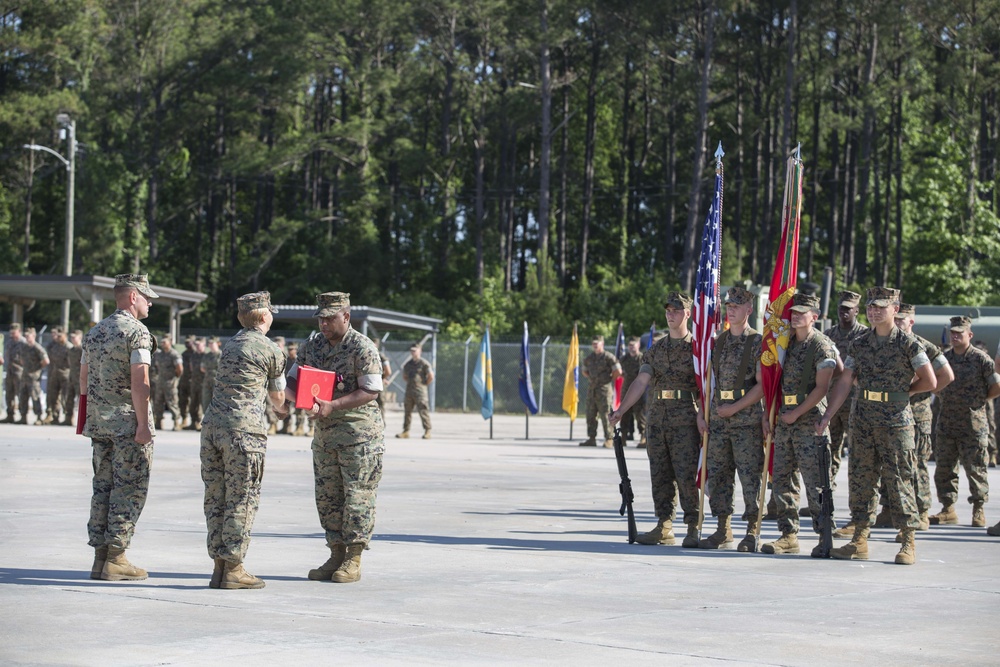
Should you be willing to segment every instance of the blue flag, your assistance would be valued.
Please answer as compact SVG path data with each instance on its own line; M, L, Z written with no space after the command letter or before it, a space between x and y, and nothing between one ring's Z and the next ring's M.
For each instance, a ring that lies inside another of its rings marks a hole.
M525 320L520 359L519 386L519 391L521 399L531 414L537 414L539 410L533 391L530 374L529 343L528 326Z
M479 395L482 402L481 413L485 421L493 416L493 389L491 355L489 329L487 325L482 341L479 354L472 378L472 386Z
M646 349L649 349L653 344L656 331L655 324L655 320L651 325L649 333L649 337L647 343Z

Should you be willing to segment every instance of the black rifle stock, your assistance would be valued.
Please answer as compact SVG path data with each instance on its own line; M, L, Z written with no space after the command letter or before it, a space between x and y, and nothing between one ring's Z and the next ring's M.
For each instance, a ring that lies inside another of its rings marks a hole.
M833 495L831 480L831 456L829 440L825 437L817 437L819 466L821 477L819 526L820 540L820 548L818 556L824 558L829 558L833 543L833 518L834 514Z
M625 456L623 440L620 428L615 427L613 443L620 479L619 489L622 497L622 502L619 512L621 516L627 513L628 525L628 541L631 544L637 541L637 530L633 507L634 496L630 479L628 475L627 464Z

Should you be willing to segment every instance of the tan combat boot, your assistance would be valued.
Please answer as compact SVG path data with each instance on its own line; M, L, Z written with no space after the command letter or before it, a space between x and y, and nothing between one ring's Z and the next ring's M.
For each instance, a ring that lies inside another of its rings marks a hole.
M972 527L986 527L986 520L984 510L984 505L983 501L976 501L973 506L972 522L971 523Z
M344 544L337 544L330 547L331 553L331 557L323 564L317 568L309 570L308 579L316 581L327 581L331 580L333 575L341 566L345 560L346 548Z
M911 528L904 528L900 531L902 535L902 546L895 558L895 564L912 565L915 561L915 529Z
M929 516L928 512L924 511L919 514L919 525L917 528L918 531L925 531L929 530L930 523Z
M426 440L431 438L431 432L430 430L426 430L421 438Z
M135 581L147 579L148 574L145 570L132 565L125 556L124 549L108 546L107 558L100 576L101 579L107 581Z
M959 520L957 513L953 504L944 505L940 513L929 516L929 521L931 525L953 525L958 524Z
M295 436L303 436L305 433L304 422L300 420L296 425L293 434Z
M756 517L748 515L746 534L737 546L737 552L747 553L756 550L755 547L758 541L757 536L754 532L754 527L756 523Z
M636 446L638 448L647 448L647 440L645 435L643 435Z
M762 553L771 554L799 554L800 548L796 533L783 533L779 540L762 545L761 549Z
M687 533L685 537L682 541L682 548L697 548L700 542L699 537L699 531L697 525L693 524L689 524L687 527Z
M107 558L108 550L107 546L95 547L95 557L90 575L90 578L94 580L100 580L103 569Z
M833 532L834 537L848 539L852 538L854 534L855 530L855 523L852 521L843 527L838 529Z
M637 543L645 545L674 545L676 542L671 520L660 521L654 529L646 533L639 535L636 539Z
M612 438L606 438L603 444L604 449L605 448L613 448L614 446L614 442Z
M268 427L267 435L277 435L277 426L274 422ZM192 428L192 430L200 430L200 423L196 423Z
M246 571L241 562L233 563L224 560L222 576L220 583L220 588L229 590L242 589L259 589L265 587L265 582Z
M221 583L224 572L226 561L222 558L214 558L214 567L212 576L209 585L210 588L214 589L218 589L221 587Z
M868 537L870 533L870 529L867 523L857 523L855 526L854 534L850 542L843 546L831 549L831 556L836 559L849 560L857 559L864 560L868 560Z
M591 446L596 447L597 443L596 442L596 438L588 438L588 439L580 443L579 442L579 446Z
M408 439L409 435L408 431L403 431L396 435L396 438L401 439Z
M723 516L718 516L717 530L706 538L699 541L698 547L702 549L718 549L733 542L733 535L731 527L731 515L725 515Z
M890 528L894 526L890 509L886 506L883 506L882 510L877 514L873 527L878 528Z
M364 544L352 544L346 546L345 558L342 564L332 575L332 581L336 583L352 583L358 581L361 577L361 556L365 546Z
M1000 521L995 525L987 528L987 534L991 536L1000 536Z

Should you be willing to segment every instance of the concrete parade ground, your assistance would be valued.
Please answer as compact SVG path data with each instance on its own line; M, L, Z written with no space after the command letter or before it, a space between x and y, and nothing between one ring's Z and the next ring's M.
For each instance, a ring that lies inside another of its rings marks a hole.
M164 431L157 434L149 497L127 556L151 575L141 582L103 582L88 578L94 551L86 543L92 469L90 443L67 427L2 424L0 437L0 665L403 665L407 664L758 665L996 665L1000 660L1000 541L973 527L964 472L958 506L961 524L917 533L917 564L894 566L894 529L873 529L870 561L812 560L813 533L802 532L802 555L783 556L689 549L673 546L628 545L625 519L619 516L618 472L611 449L578 447L586 425L578 418L571 441L567 418L532 417L527 441L524 416L496 416L493 440L479 414L435 414L432 439L395 440L403 415L391 411L374 540L362 560L362 579L353 585L308 581L306 573L329 557L314 505L310 439L285 435L270 436L260 508L245 566L267 582L264 590L209 590L212 562L206 554L198 433ZM654 526L646 451L630 447L627 453L640 532ZM840 526L847 518L847 465L839 473L835 502ZM986 505L988 525L1000 520L1000 500ZM764 522L764 541L778 537L774 521ZM1000 490L1000 472L990 469L991 485ZM737 519L733 527L739 541L746 524ZM702 534L714 531L715 520L708 517Z

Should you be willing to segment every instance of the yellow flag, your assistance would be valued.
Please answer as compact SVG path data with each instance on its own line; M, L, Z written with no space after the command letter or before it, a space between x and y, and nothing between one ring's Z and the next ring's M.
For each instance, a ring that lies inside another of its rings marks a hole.
M576 323L574 325L567 362L562 403L562 408L569 416L572 421L576 419L579 399L579 344Z

